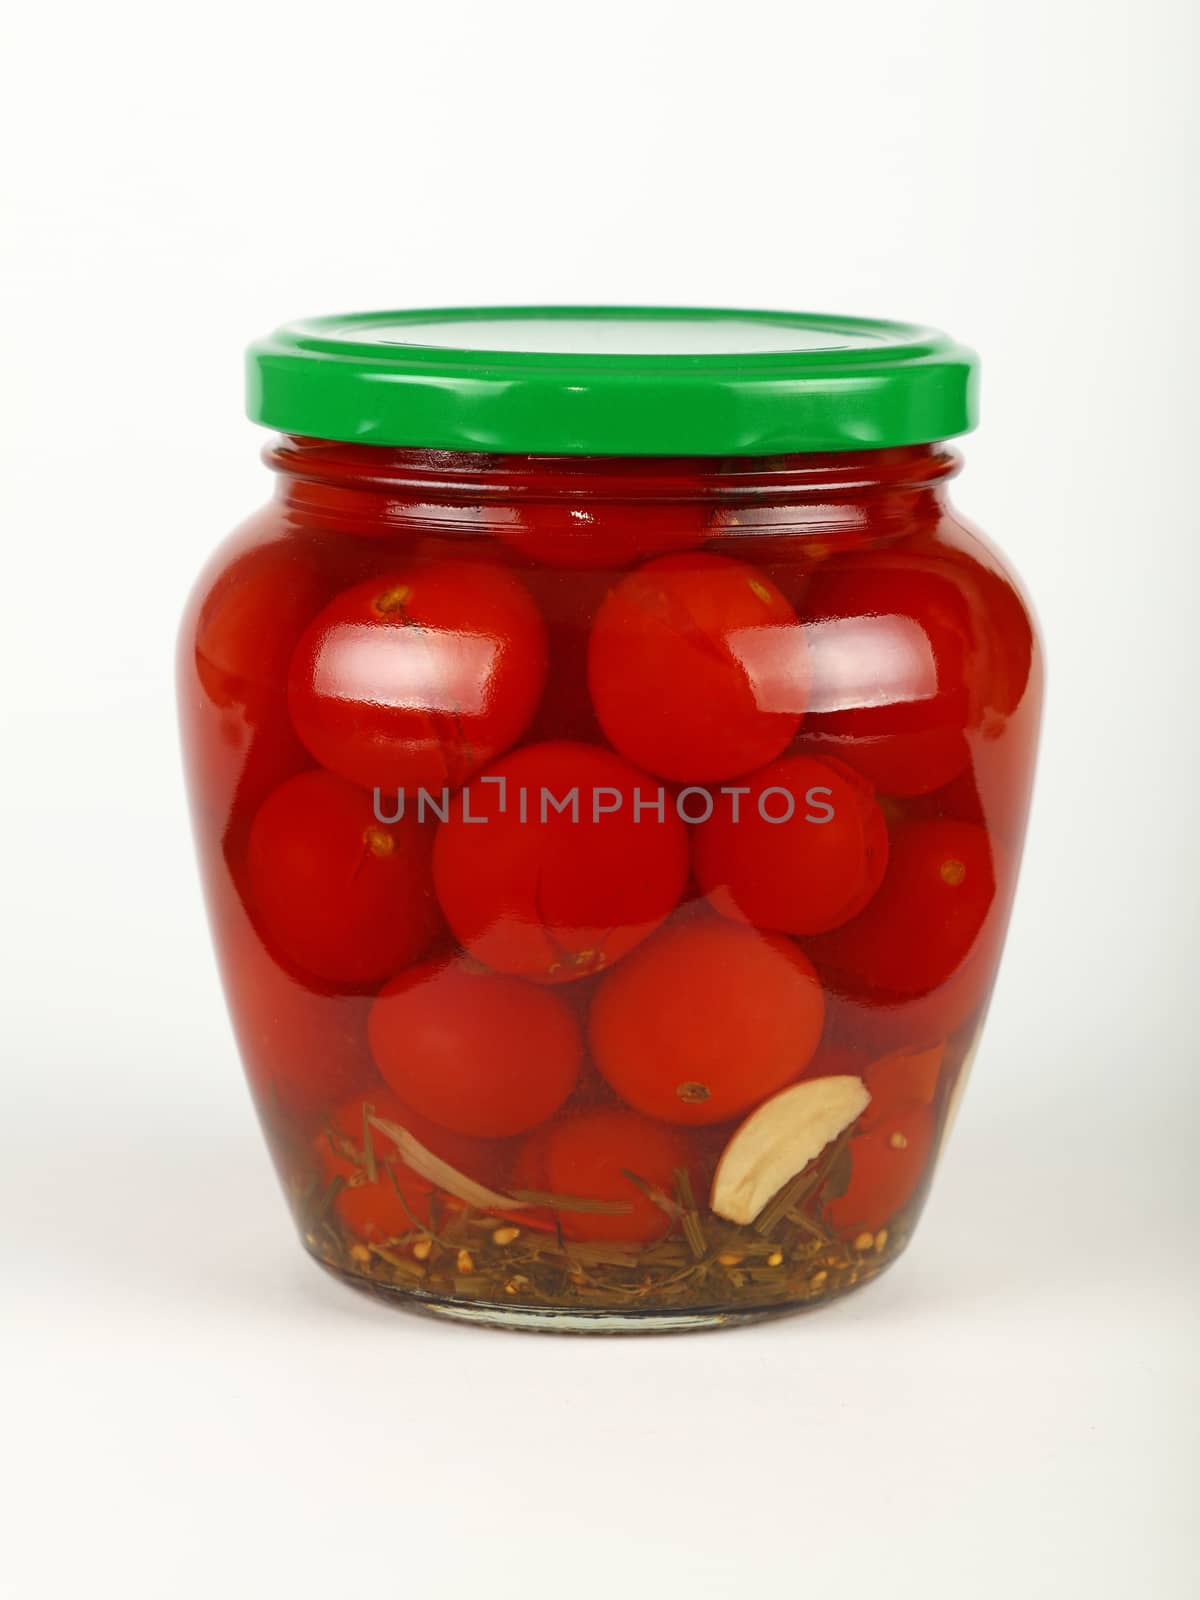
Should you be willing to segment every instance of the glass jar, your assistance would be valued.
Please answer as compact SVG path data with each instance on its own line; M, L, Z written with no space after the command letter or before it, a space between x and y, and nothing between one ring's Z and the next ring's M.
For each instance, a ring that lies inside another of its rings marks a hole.
M1042 675L1036 631L1011 573L946 500L957 458L943 442L973 425L974 359L942 336L894 324L791 315L601 309L382 314L295 325L250 351L250 415L278 432L266 453L278 491L218 552L186 611L179 662L183 742L201 871L232 1020L266 1136L306 1248L331 1273L380 1297L471 1320L580 1331L706 1326L827 1302L874 1278L907 1247L964 1084L996 972L1021 850L1038 728Z

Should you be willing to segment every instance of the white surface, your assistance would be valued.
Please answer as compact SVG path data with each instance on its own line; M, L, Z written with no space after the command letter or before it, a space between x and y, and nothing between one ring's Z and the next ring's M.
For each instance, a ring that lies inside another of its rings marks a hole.
M1184 0L914 0L835 7L602 6L28 6L21 9L1 111L5 159L3 712L4 1217L0 1594L68 1596L763 1594L1183 1597L1196 1593L1195 1170L1196 409L1194 11ZM1006 966L959 1129L912 1254L880 1285L827 1314L729 1334L590 1344L488 1334L390 1315L326 1281L297 1253L235 1074L185 838L169 679L174 619L207 550L266 492L255 432L240 420L240 347L284 317L363 306L589 298L808 307L931 320L985 354L985 415L956 498L1005 548L1036 596L1050 647L1051 695L1037 812Z

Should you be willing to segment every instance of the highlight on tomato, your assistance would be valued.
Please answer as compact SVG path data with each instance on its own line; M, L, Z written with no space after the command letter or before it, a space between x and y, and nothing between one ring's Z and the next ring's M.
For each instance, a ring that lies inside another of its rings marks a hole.
M948 562L883 550L834 556L816 568L804 596L805 631L811 658L811 700L803 731L817 753L834 754L864 774L882 794L900 797L926 794L947 784L962 772L971 758L965 735L973 717L970 688L978 645L973 615L956 573Z
M517 577L500 567L464 560L437 560L395 568L339 594L313 621L297 645L290 664L288 690L292 718L301 740L319 764L364 787L442 790L455 787L518 739L534 715L547 674L546 635L540 613Z

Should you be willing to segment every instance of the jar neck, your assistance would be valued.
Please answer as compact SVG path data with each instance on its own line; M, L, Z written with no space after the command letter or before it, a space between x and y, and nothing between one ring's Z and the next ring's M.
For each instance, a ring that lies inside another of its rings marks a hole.
M734 457L660 458L506 455L368 446L283 435L265 446L263 460L280 475L276 494L294 521L362 534L395 532L409 526L483 531L508 525L523 503L558 504L568 511L572 503L707 504L716 523L743 522L818 530L843 525L860 508L871 507L872 521L888 523L896 516L937 512L948 480L959 470L959 455L942 443L855 452Z

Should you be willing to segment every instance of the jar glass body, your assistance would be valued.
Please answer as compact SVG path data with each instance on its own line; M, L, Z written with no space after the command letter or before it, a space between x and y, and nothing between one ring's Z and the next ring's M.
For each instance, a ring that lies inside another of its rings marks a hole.
M997 969L1021 851L1041 707L1041 653L1027 604L994 551L949 508L945 487L957 459L941 446L771 458L636 459L494 456L358 446L285 436L268 449L278 493L220 549L198 583L180 632L179 681L185 764L204 886L233 1024L261 1121L304 1243L319 1262L359 1287L465 1318L573 1329L704 1325L824 1302L879 1274L908 1242L963 1086Z

